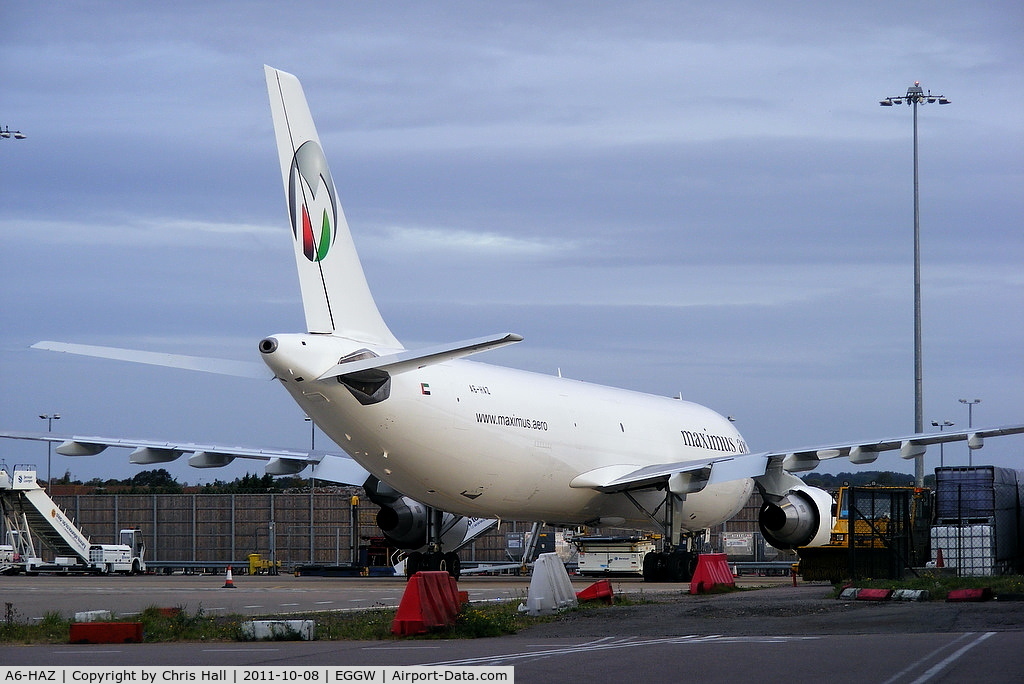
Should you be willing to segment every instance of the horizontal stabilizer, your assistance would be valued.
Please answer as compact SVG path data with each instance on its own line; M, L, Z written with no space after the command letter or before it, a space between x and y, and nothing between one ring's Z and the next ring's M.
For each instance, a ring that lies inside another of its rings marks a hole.
M372 369L379 369L394 374L486 351L522 341L523 337L512 332L492 336L479 338L418 350L409 350L377 357L367 358L337 364L317 379L323 380Z
M261 379L272 379L272 374L263 363L192 356L100 346L48 341L40 341L31 348L144 364L198 371L223 375Z

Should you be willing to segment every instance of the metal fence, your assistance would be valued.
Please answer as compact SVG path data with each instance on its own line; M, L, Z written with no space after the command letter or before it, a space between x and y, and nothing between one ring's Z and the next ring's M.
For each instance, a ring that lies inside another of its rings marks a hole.
M252 552L279 563L285 569L304 564L360 564L360 546L366 546L368 538L381 535L374 521L379 507L362 498L354 509L350 500L363 492L356 488L319 488L314 492L259 494L123 494L119 493L57 494L52 497L95 543L115 543L120 529L136 527L143 530L147 544L147 558L155 562L212 563L243 562ZM507 534L529 531L529 523L506 521L461 552L464 561L508 562ZM755 495L735 519L711 531L710 545L721 551L723 531L756 531L760 497Z

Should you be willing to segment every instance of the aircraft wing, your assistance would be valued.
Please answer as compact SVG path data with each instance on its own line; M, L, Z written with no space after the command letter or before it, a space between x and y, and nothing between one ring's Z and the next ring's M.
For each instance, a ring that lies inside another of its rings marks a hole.
M886 439L827 445L791 450L715 456L709 458L654 465L637 468L630 466L608 466L583 473L575 478L570 485L575 488L591 488L608 494L643 489L666 487L676 494L694 493L703 490L707 485L744 478L759 478L777 467L789 473L813 471L821 461L844 457L855 465L873 463L881 452L898 450L902 458L910 459L923 454L929 445L952 442L967 441L970 449L981 449L985 438L1024 433L1024 425L1010 425L1000 427L924 433Z
M187 442L173 442L32 432L0 431L0 437L57 443L56 453L67 456L88 456L98 454L109 447L133 449L128 460L136 465L151 465L172 461L189 453L188 464L198 468L224 467L237 458L242 458L266 461L265 472L272 475L285 475L296 474L313 465L313 477L345 484L362 485L369 473L346 455L327 451L245 447Z

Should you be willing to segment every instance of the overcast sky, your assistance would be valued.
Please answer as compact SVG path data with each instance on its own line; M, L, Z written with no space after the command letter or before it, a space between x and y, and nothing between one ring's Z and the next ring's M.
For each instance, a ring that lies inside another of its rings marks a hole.
M59 412L55 432L301 447L311 438L302 413L279 385L28 350L43 339L255 360L259 338L304 329L262 64L293 72L302 80L371 287L392 330L409 348L511 330L527 340L479 360L698 401L731 416L754 451L905 434L913 430L912 109L877 104L917 81L953 103L919 108L925 419L968 424L961 398L976 399L974 426L1024 421L1024 7L1018 2L500 2L194 3L69 2L52 5L6 1L0 29L0 123L29 137L0 143L0 429L45 430L40 413ZM53 457L54 476L123 477L136 473L124 450L89 458ZM1024 438L991 439L973 462L1024 467ZM0 455L8 464L46 461L42 444L6 442ZM247 469L193 471L181 462L167 468L188 483L233 478ZM946 447L946 465L966 465L966 446ZM890 458L884 465L911 472L911 464ZM934 446L926 466L939 465Z

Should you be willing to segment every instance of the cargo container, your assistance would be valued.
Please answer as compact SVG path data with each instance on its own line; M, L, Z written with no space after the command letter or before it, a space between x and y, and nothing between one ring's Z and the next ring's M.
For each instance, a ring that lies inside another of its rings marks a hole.
M941 551L944 567L955 568L959 576L988 576L1013 573L1012 558L1000 558L996 536L995 526L984 524L968 525L933 526L931 533L931 543L934 554Z
M936 469L936 522L931 534L933 559L941 549L944 566L957 568L960 575L978 576L1024 572L1024 510L1024 472L995 466L968 466L964 467L941 467Z
M1024 474L1012 469L993 466L968 466L964 467L941 467L936 469L936 518L938 524L961 524L979 522L991 523L993 519L1007 515L1015 517L1019 514Z

